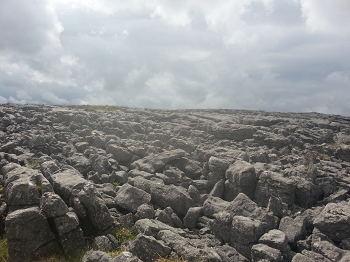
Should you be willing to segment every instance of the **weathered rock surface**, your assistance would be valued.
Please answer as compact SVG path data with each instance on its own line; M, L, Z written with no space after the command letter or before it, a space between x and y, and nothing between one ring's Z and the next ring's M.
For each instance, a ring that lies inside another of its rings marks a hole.
M191 261L349 261L350 239L350 118L316 113L280 113L240 110L160 110L125 108L114 111L92 110L82 106L54 106L2 104L0 108L0 192L2 200L0 214L6 221L0 221L0 232L8 237L9 261L25 261L60 250L65 253L84 247L86 239L94 239L93 249L84 256L83 261L152 261L160 256L181 256ZM103 251L114 250L120 246L109 233L112 228L121 225L134 228L139 234L136 239L124 245L128 250L113 258Z

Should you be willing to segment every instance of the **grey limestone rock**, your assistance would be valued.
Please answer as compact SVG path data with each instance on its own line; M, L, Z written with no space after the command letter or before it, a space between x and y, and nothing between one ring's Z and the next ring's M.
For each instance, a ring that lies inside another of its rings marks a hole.
M210 189L220 180L223 179L225 179L225 173L228 167L229 167L229 163L225 160L214 156L211 156L208 161L209 171L208 177L208 181Z
M194 229L197 228L197 224L199 217L201 217L203 214L203 207L191 207L188 211L186 215L183 220L183 223L186 228Z
M194 206L194 200L190 196L185 189L179 186L169 185L163 185L152 183L150 189L150 193L152 198L152 202L164 208L169 206L176 212L182 215L186 215L187 212L190 207Z
M42 163L41 162L40 169L43 175L47 178L50 183L54 182L53 181L51 177L51 175L55 173L60 171L60 169L54 161L50 160L49 160Z
M6 197L8 206L13 209L16 209L17 207L39 205L40 199L40 194L47 192L53 192L53 189L51 185L43 175L36 170L18 165L19 164L8 164L1 169L3 173L5 182L4 186L6 189Z
M85 175L89 172L91 168L90 164L89 159L85 157L82 153L76 153L66 159L67 163L72 166L76 169L82 174Z
M191 245L188 239L177 234L169 230L163 230L158 233L158 237L168 246L172 249L179 255L185 258L190 261L196 261L196 260L200 261L217 262L222 261L222 259L218 253L212 248L197 248Z
M286 234L279 230L275 229L273 229L266 233L259 239L259 243L264 244L270 247L280 250L282 254L285 261L290 261L291 257L291 249L289 245L288 244L288 239L286 235Z
M167 230L172 231L177 234L184 234L184 231L181 229L172 227L163 223L160 221L153 219L141 219L135 222L135 227L138 232L145 235L156 237L159 231L163 230Z
M72 189L77 185L83 185L87 183L87 182L83 176L77 170L73 169L68 169L60 172L55 173L51 175L51 177L53 181L53 186L56 194L60 195L61 198L65 201L66 201L71 197L72 193Z
M314 223L315 227L335 241L340 241L346 239L350 237L350 204L346 202L342 202L338 203L328 203L321 213L315 218Z
M227 169L225 175L228 180L228 186L224 189L227 191L231 191L226 193L226 200L233 200L239 193L243 193L252 199L254 198L255 189L257 184L257 179L254 166L249 163L245 161L238 160Z
M275 262L282 262L284 261L283 257L281 253L278 249L275 249L263 244L258 244L253 246L251 251L252 255L251 254L252 260L254 262L262 262L266 261Z
M64 252L68 253L77 249L85 247L85 241L82 229L80 227L79 220L77 216L74 212L70 211L63 215L54 217L53 220L54 227L57 234L57 238Z
M44 213L47 218L60 216L64 215L69 211L68 207L59 195L56 194L51 192L47 192L42 195L42 196L40 200L40 207L41 209Z
M257 185L255 193L255 200L259 206L267 207L270 196L275 196L281 198L283 202L289 206L293 204L295 200L295 184L293 180L289 178L284 177L280 174L274 172L268 171L264 171L260 176Z
M146 262L151 262L158 258L163 257L164 257L170 254L171 250L171 248L166 245L163 241L155 239L154 237L145 235L139 234L135 239L129 242L128 243L126 247L128 251L134 254L143 261Z
M176 159L178 159L187 155L187 154L184 150L180 149L175 149L175 150L163 152L158 154L148 156L138 160L132 163L131 167L134 169L139 169L139 170L148 172L153 173L162 168L168 163Z
M183 157L179 159L179 161L174 165L178 168L185 173L186 176L192 179L199 179L202 174L203 171L201 165L200 167L200 163L192 159L184 157Z
M220 180L216 182L214 186L210 192L209 195L214 197L223 198L224 191L225 189L225 183L224 179L220 179Z
M153 219L155 215L155 211L152 205L145 203L141 205L137 208L137 210L135 214L135 218L136 220L143 219Z
M167 214L167 212L163 210L157 210L155 213L155 219L159 221L172 227L174 227L174 224L169 214Z
M146 237L138 243L140 251L145 247L142 243L154 244L154 251L160 242L173 258L181 256L189 260L212 261L278 261L282 255L284 262L289 262L293 254L288 247L299 252L292 260L308 261L349 261L348 203L350 179L349 118L315 113L284 113L242 110L165 110L126 108L114 111L95 110L84 106L54 106L1 104L0 109L0 184L4 183L4 189L0 188L1 197L8 201L0 207L0 214L7 216L6 229L12 231L17 218L23 219L17 226L29 225L25 232L34 231L28 219L33 219L36 225L43 224L38 231L40 243L26 237L21 243L8 236L10 255L18 251L18 246L24 247L19 261L44 254L58 248L67 253L85 244L84 237L91 237L103 246L108 246L108 230L113 226L133 227ZM142 261L128 251L113 259L103 252L91 250L84 259L88 261ZM0 220L0 234L4 230ZM30 165L36 162L41 166Z
M122 252L116 257L111 261L115 262L142 262L138 257L127 251L123 251L125 252Z
M279 226L279 230L285 233L287 237L289 245L290 244L292 244L299 240L304 238L306 234L306 221L305 217L299 216L293 219L292 217L286 216L281 219Z
M99 231L97 232L103 232L112 226L114 220L113 219L101 195L99 194L94 185L86 183L76 185L73 189L71 194L72 196L71 202L76 198L77 203L81 203L82 207L84 209L87 216L91 222L94 227ZM82 212L77 211L78 217L80 213Z
M30 207L32 208L21 209L10 213L6 218L5 227L7 238L9 258L10 261L30 261L36 253L47 255L58 249L58 246L54 235L51 231L48 221L38 207Z
M217 197L210 196L204 203L203 207L203 211L204 215L209 217L213 217L213 215L222 211L225 211L228 206L229 206L230 202L229 202Z
M119 146L115 144L109 144L106 149L107 154L108 153L111 153L118 162L119 163L126 163L130 161L132 159L133 155L127 148Z
M107 235L99 236L94 239L94 244L93 242L92 249L94 250L107 251L111 251L115 250L119 247L119 243L118 242L113 235L109 234Z
M300 253L297 253L293 258L291 262L314 262L316 261Z
M139 206L143 204L149 204L151 200L151 195L144 191L140 189L128 184L124 184L118 191L115 198L116 203L121 207L122 207L132 212L136 212Z
M83 262L111 262L113 261L111 256L106 253L101 251L91 250L90 250L83 256L82 261Z

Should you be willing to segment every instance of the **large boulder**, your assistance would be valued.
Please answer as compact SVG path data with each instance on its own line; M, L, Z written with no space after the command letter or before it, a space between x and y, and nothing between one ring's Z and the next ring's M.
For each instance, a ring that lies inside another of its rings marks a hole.
M331 239L338 242L348 238L350 238L350 204L346 202L342 202L340 203L331 203L327 204L323 210L315 219L313 225L319 230L323 233L327 235Z
M92 246L93 251L94 250L107 251L111 251L115 250L119 247L119 243L118 242L114 236L110 234L106 234L108 235L100 236L96 237Z
M102 233L109 229L112 225L114 221L100 193L96 189L94 185L85 183L87 184L79 184L73 188L71 195L70 203L72 203L73 207L80 218L85 221L89 223L90 222L96 231L95 233ZM87 231L83 233L88 234Z
M101 251L95 250L90 250L83 256L82 261L83 262L112 262L112 257L106 253Z
M66 159L67 163L72 166L76 169L82 174L85 175L90 171L91 167L90 163L88 158L87 158L81 153L76 153Z
M133 155L127 148L119 146L115 144L109 144L106 148L106 152L109 153L111 153L118 162L119 163L127 163L132 159Z
M290 206L294 203L295 199L295 181L289 178L285 177L284 178L281 174L269 171L264 171L260 176L257 185L255 193L255 200L259 206L267 207L270 197L277 197L281 198L283 202Z
M245 257L250 258L251 254L251 247L255 244L257 244L260 237L265 233L277 226L272 212L268 212L261 208L247 196L241 192L233 201L229 202L221 200L216 202L222 203L218 207L213 215L214 219L209 224L210 228L214 234L224 241L232 246ZM208 213L213 213L213 208L208 209L208 202L217 198L210 197L206 202L204 206L204 214Z
M267 261L272 262L282 262L284 261L283 257L281 253L278 249L272 248L266 245L262 244L258 244L253 246L251 252L252 252L251 257L252 255L252 262L263 262Z
M252 199L254 198L255 189L257 184L257 179L254 166L247 162L246 161L238 160L227 169L225 175L228 180L225 190L225 199L229 201L233 200L239 193L243 193Z
M295 243L299 240L304 238L306 234L306 230L307 222L305 217L301 216L299 216L293 219L292 217L286 216L281 219L279 226L279 230L285 233L286 237L287 235L288 243L291 245L295 245Z
M212 156L211 156L208 161L209 172L208 177L209 188L211 189L217 182L223 179L225 179L225 173L228 167L229 167L229 163L225 160L218 157Z
M85 241L82 229L80 227L79 220L77 216L74 212L70 211L63 215L54 217L53 220L53 225L57 234L57 238L60 245L62 249L65 253L68 253L81 248L85 247Z
M278 249L282 254L285 261L290 261L291 255L290 257L291 250L290 246L288 244L288 239L285 233L279 230L273 229L266 233L259 239L259 243L264 244L272 248Z
M4 186L6 189L6 199L10 210L15 210L15 209L28 206L39 205L40 199L40 194L47 192L53 192L53 188L47 179L40 173L36 170L18 165L19 164L10 163L2 168L2 172L4 176L5 183Z
M9 257L9 261L17 262L18 261L29 261L33 258L42 255L47 255L59 249L54 235L51 231L48 221L38 207L32 207L30 208L22 209L9 213L5 221Z
M47 178L50 183L53 183L53 181L51 177L51 175L55 173L60 171L60 169L54 161L50 160L49 160L42 163L41 162L40 169L43 175Z
M186 174L185 175L192 179L199 179L202 174L203 170L199 162L196 161L185 157L183 157L174 165Z
M228 206L229 206L230 202L224 200L218 197L211 196L204 202L203 209L203 214L208 217L214 217L214 214L218 213L222 211L225 211Z
M335 152L335 157L343 161L345 161L350 162L350 145L342 145L338 147L337 148Z
M167 230L175 232L174 233L183 235L185 232L181 229L172 227L163 223L160 221L153 219L141 219L137 221L136 220L135 226L136 230L141 234L156 237L159 231L163 230Z
M212 127L211 133L218 139L226 139L230 140L241 141L247 139L253 138L253 135L255 131L255 128L250 126L235 124L232 125L228 124L220 124L222 123L215 125Z
M42 195L42 196L40 200L40 207L41 209L44 213L47 218L60 216L64 215L69 211L68 207L59 195L56 194L51 192L47 192Z
M151 200L151 195L144 191L133 186L128 184L124 184L118 191L115 200L118 205L130 211L131 212L136 212L139 206L143 204L149 204Z
M194 206L194 201L183 187L171 185L162 185L153 183L150 188L150 193L152 198L152 202L164 208L169 206L176 212L184 216L185 216L189 208Z
M139 258L130 252L126 251L125 251L123 252L122 252L117 256L113 259L113 262L142 262Z
M134 254L142 260L142 261L147 262L151 262L160 257L164 257L170 254L171 250L171 248L165 245L163 241L155 239L154 237L145 235L139 234L135 239L127 243L127 251L128 251Z
M77 185L83 185L87 183L87 180L83 177L84 176L75 169L68 169L63 171L55 173L51 175L51 178L53 182L53 186L56 193L67 203L72 194L72 189Z
M135 214L135 220L144 219L153 219L155 215L155 211L152 205L148 204L142 204L137 208L137 212Z

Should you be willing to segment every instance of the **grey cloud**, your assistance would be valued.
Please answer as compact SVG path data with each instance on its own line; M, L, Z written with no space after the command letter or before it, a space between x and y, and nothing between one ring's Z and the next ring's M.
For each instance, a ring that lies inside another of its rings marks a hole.
M303 1L204 1L192 0L174 7L172 1L97 1L88 7L85 1L59 1L45 2L16 0L0 3L0 36L7 40L0 42L0 103L97 104L110 104L137 107L160 108L231 108L254 109L274 111L314 111L350 115L349 79L350 73L350 52L348 45L350 34L343 29L330 33L309 28L318 28L323 23L318 13L326 11L327 26L332 25L333 10L328 13L320 0L307 4ZM342 7L339 0L334 8ZM309 15L317 14L310 20ZM333 25L339 25L338 19Z
M62 29L55 19L55 15L48 5L48 1L18 0L11 1L2 1L0 11L0 40L1 38L0 47L2 49L8 49L24 53L32 53L38 51L47 45L51 45L55 39L55 34L59 34Z

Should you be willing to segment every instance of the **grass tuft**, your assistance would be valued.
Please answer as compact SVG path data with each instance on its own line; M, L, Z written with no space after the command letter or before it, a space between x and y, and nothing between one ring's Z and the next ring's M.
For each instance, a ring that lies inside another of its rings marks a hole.
M1 239L0 240L0 262L4 262L8 260L8 254L7 243L7 239L5 238Z
M86 248L78 250L76 250L68 254L57 254L50 256L41 258L38 260L35 261L42 262L81 262L83 257L85 254L87 252L91 249L87 247Z
M36 167L40 166L40 164L36 162L28 162L27 165L31 167Z
M322 161L323 160L325 160L323 159L328 158L328 155L327 154L319 153L318 155Z
M131 230L127 228L123 227L118 227L113 230L111 234L115 237L119 244L130 241L136 238L136 234Z

